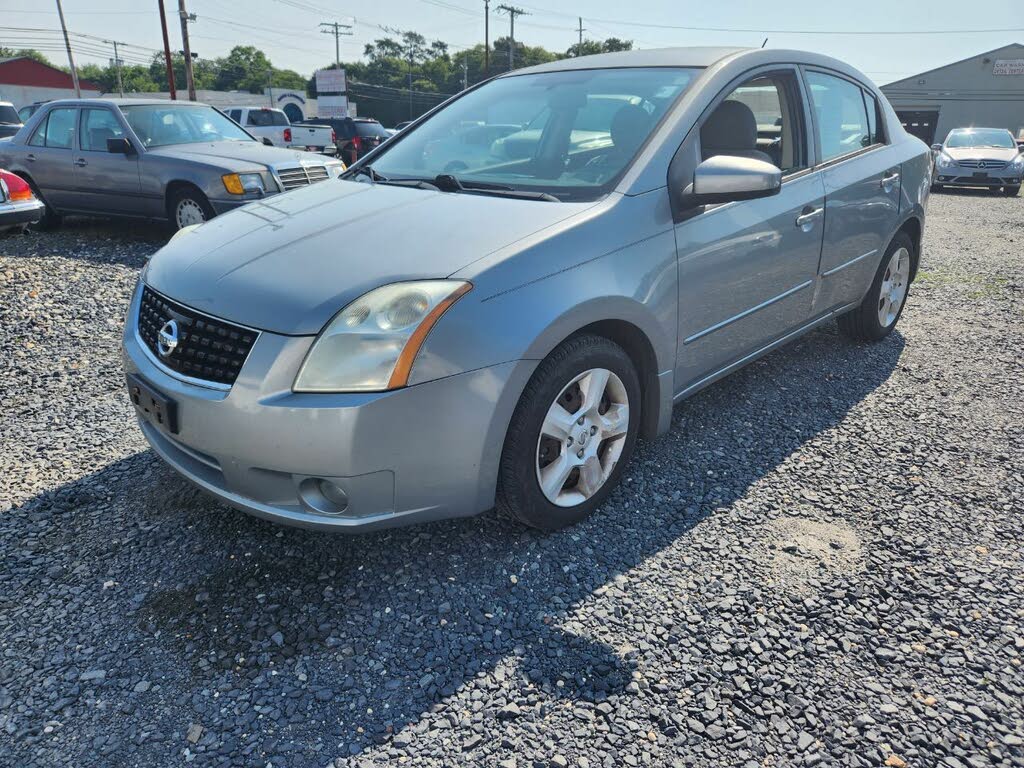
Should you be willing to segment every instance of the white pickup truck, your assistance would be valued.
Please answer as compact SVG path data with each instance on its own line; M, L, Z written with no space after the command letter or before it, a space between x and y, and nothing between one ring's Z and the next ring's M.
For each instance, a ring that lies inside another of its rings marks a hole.
M266 107L232 107L225 110L227 115L252 135L275 146L309 151L330 155L336 155L335 135L332 127L325 125L292 125L283 110Z

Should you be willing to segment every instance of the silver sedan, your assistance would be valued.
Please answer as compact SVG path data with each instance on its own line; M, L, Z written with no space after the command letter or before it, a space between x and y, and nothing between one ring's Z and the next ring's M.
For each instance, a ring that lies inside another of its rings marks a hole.
M885 98L860 72L832 58L790 51L693 48L619 53L571 59L515 71L463 92L358 162L342 179L245 207L178 235L147 264L132 298L123 340L128 389L144 434L155 451L192 482L234 507L271 520L329 530L353 531L476 513L497 506L529 525L552 529L583 519L610 496L633 456L638 438L653 438L669 429L674 404L803 333L833 320L851 338L874 342L893 332L919 264L931 166L928 147L906 133ZM431 172L431 150L469 125L522 125L515 152L465 150L458 171ZM582 130L605 138L584 144L571 139Z

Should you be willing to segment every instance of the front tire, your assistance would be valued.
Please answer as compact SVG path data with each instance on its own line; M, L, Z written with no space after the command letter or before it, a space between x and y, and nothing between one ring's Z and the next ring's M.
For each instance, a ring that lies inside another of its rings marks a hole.
M913 240L904 232L900 232L893 239L887 249L866 296L858 307L836 319L839 329L847 337L860 341L877 341L889 334L895 326L905 306L910 286L914 249Z
M176 231L191 225L200 224L213 218L216 214L205 195L197 189L190 187L182 187L175 190L169 197L167 205L169 219L172 226Z
M584 335L571 338L553 351L537 368L522 395L511 420L503 450L499 472L498 509L529 526L547 531L581 522L606 500L633 455L641 417L641 390L638 374L628 354L614 342L600 336Z
M1019 194L1021 187L1020 185L1015 185L1013 186L1005 186L1002 188L1003 194L1009 197L1015 197Z

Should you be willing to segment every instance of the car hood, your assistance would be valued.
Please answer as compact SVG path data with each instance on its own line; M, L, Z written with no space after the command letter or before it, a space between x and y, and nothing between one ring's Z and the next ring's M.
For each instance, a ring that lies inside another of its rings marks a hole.
M255 164L271 167L281 167L296 166L302 163L311 164L324 164L328 159L302 151L268 146L256 141L221 141L217 142L170 145L147 149L147 155L204 163L233 170L252 169Z
M1015 148L970 147L953 148L945 147L944 152L956 161L968 159L975 160L980 160L984 159L988 160L1011 161L1019 154L1019 150Z
M397 281L446 277L484 256L585 210L594 203L561 203L448 193L350 181L332 180L249 204L178 235L152 258L144 274L145 282L160 293L197 310L251 327L289 335L315 335L344 306L371 289Z

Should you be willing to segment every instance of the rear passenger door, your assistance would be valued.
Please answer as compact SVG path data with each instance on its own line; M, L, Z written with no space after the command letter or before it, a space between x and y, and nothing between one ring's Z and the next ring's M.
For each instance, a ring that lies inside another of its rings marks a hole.
M73 158L73 142L78 109L74 107L56 107L50 109L29 140L25 158L25 167L47 202L58 209L73 207L75 203L75 188Z
M804 72L810 97L826 199L825 229L819 273L814 295L814 312L818 314L859 302L868 289L899 219L900 165L884 133L879 106L870 90L853 80L833 72L809 68Z

